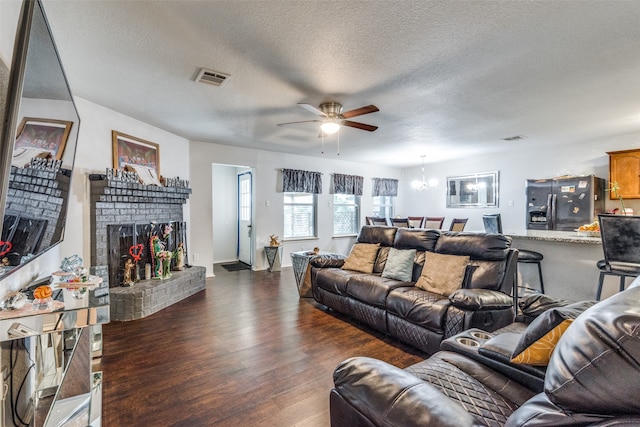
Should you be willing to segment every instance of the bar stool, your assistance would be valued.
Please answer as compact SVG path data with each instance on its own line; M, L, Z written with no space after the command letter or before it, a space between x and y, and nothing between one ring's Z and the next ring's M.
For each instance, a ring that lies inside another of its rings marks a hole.
M517 262L524 264L536 264L538 271L540 288L540 292L544 294L544 285L541 264L543 257L542 253L524 249L519 249L518 258ZM501 214L483 214L483 223L486 232L491 233L502 234Z
M596 293L596 300L600 301L605 275L619 276L619 292L624 291L627 277L636 277L640 275L640 216L631 216L600 214L598 216L600 226L604 259L597 262L596 265L600 272Z
M541 253L529 250L519 249L518 258L517 262L525 264L536 264L538 271L540 288L540 292L544 294L545 293L544 286L542 271L541 266L541 261L543 260L543 256Z

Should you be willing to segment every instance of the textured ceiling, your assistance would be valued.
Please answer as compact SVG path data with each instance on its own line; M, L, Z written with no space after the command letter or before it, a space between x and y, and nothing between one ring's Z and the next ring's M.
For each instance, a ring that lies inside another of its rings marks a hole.
M522 144L553 145L640 132L640 2L636 1L290 1L43 1L73 94L195 141L200 141L336 158L336 137L325 138L325 151L322 155L317 125L311 124L282 128L276 123L315 119L314 115L295 104L302 102L317 105L326 100L340 101L347 110L374 103L381 111L352 119L380 127L375 133L346 128L340 132L340 159L404 167L419 165L424 153L428 162L519 148ZM232 75L221 88L192 81L201 66ZM524 141L505 142L500 139L516 135L528 136Z

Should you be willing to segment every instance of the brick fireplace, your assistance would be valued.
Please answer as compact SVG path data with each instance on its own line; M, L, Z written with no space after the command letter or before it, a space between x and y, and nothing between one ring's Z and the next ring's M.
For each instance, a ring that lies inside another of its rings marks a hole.
M167 244L173 246L182 241L186 250L185 258L188 264L188 247L186 240L186 224L183 220L183 207L191 193L191 189L184 187L160 187L121 180L103 175L90 175L91 233L93 237L91 244L91 274L102 277L109 287L112 320L131 320L144 317L204 289L205 275L205 267L193 267L180 271L174 271L169 279L144 279L144 270L145 262L148 258L148 236L157 232L156 228L164 224L171 224L173 229L172 236L168 237ZM122 267L126 253L122 248L130 243L142 243L145 249L143 257L138 267L139 275L142 279L130 287L121 287Z

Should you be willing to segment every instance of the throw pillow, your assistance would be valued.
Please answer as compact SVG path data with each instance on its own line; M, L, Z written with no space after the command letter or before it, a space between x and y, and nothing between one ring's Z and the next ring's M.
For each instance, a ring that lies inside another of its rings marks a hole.
M583 301L560 307L552 308L546 311L534 319L522 335L513 352L511 362L521 364L527 364L537 366L544 366L548 365L551 355L562 335L573 321L577 317L588 308L593 305L596 301Z
M401 281L411 281L413 269L413 265L416 254L416 249L405 250L401 250L393 248L390 248L386 263L381 277L395 279Z
M350 253L346 259L341 269L356 271L366 273L372 273L375 261L379 248L379 244L356 243L354 244Z
M416 281L416 286L422 289L445 296L449 296L454 291L461 288L465 277L466 270L469 260L469 256L447 255L430 252L425 252L425 261L420 278Z

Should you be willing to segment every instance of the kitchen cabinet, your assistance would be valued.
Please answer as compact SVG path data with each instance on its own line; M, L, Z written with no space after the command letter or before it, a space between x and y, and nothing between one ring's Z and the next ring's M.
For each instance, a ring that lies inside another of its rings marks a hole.
M609 158L609 169L610 167L609 182L612 183L617 182L619 186L618 194L624 199L640 199L640 149L634 149L612 152L608 152ZM610 191L610 198L614 200L618 199L614 193Z

